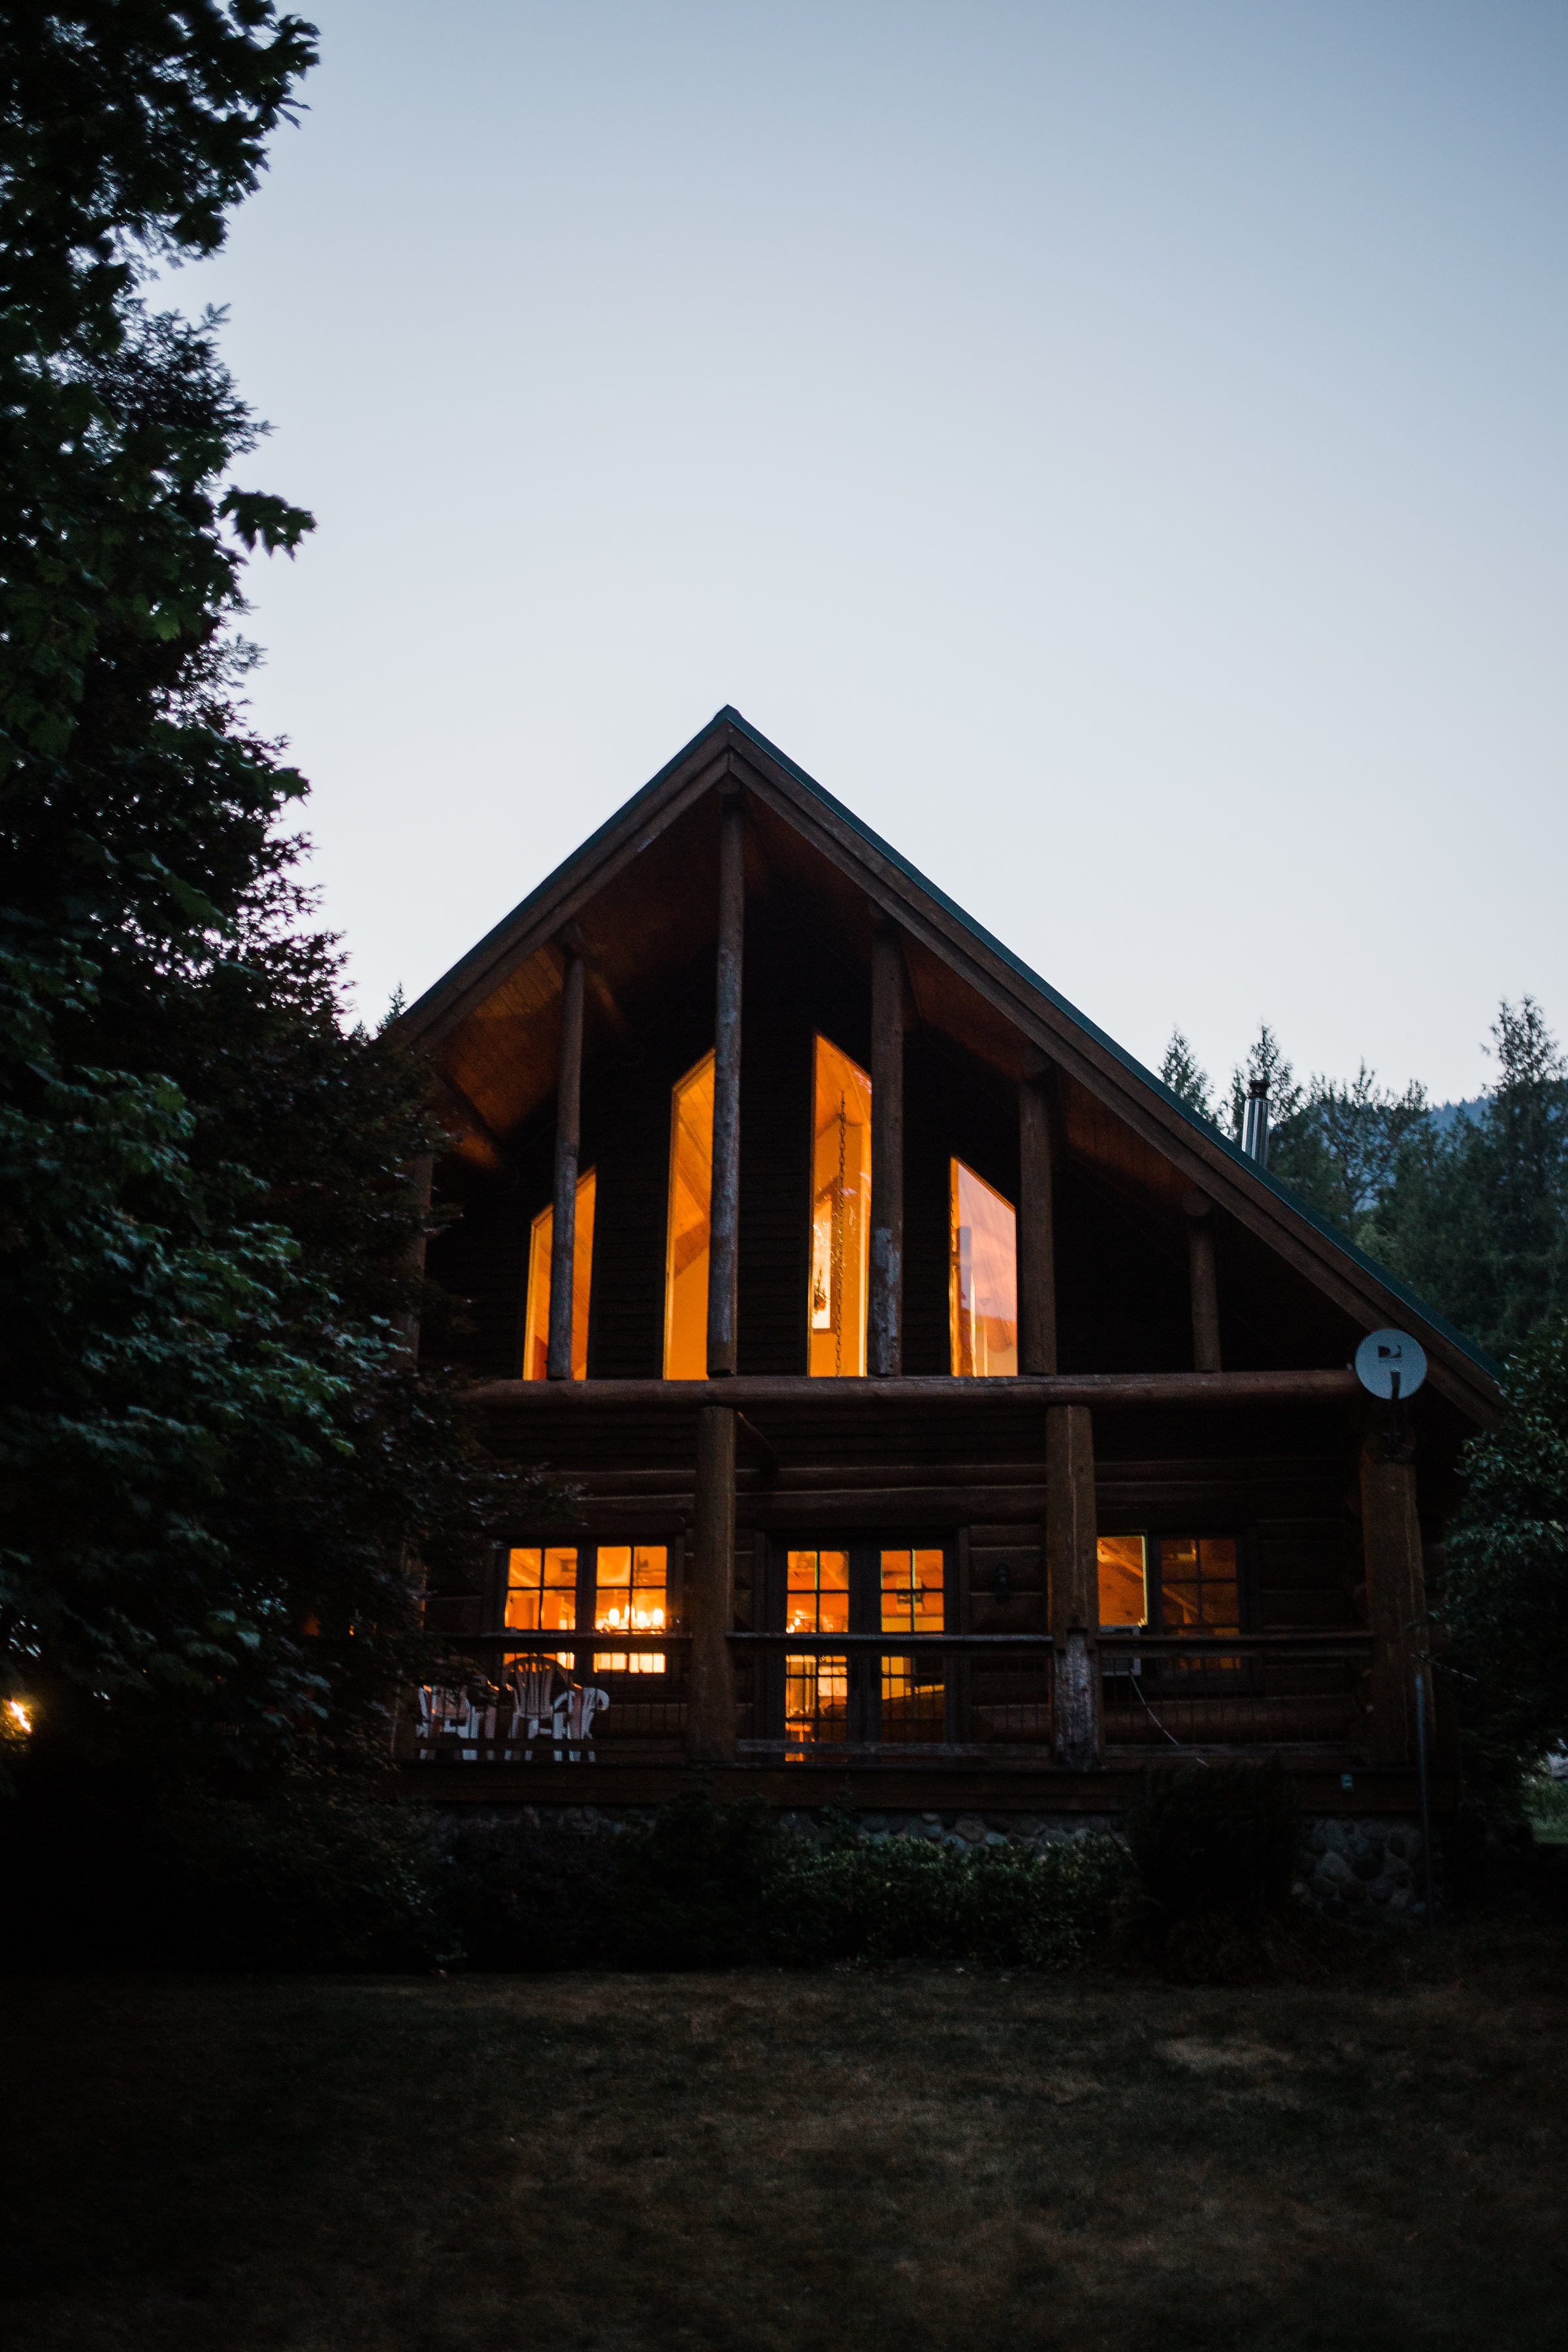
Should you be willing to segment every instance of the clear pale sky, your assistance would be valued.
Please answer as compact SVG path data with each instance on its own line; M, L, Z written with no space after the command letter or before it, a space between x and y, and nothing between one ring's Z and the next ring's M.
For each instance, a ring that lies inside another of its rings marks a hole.
M308 504L320 524L298 561L253 566L256 710L313 780L314 872L372 1019L396 983L420 991L729 701L1135 1053L1156 1063L1176 1021L1217 1079L1267 1016L1300 1068L1422 1077L1439 1097L1477 1093L1497 997L1529 991L1568 1030L1564 673L1568 7L1503 0L1038 0L1038 5L647 5L299 0L321 23L323 60L222 257L165 281L181 306L227 302L226 356L274 436L237 477Z

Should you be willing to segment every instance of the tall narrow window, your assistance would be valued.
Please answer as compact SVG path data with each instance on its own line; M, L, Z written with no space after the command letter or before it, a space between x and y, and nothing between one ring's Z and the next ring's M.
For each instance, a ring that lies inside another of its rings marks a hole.
M843 1742L847 1736L848 1663L847 1655L785 1654L785 1748L796 1751L820 1742ZM849 1630L849 1558L845 1550L790 1550L786 1559L786 1631L797 1633L833 1633Z
M534 1220L531 1228L523 1378L543 1380L547 1375L553 1220L552 1207L546 1207ZM577 1187L574 1248L572 1378L584 1379L586 1373L596 1171L591 1170L580 1177Z
M1016 1214L1011 1203L957 1159L951 1161L950 1204L950 1308L952 1366L953 1375L1011 1376L1017 1372Z
M598 1546L596 1554L595 1631L627 1633L665 1632L667 1624L668 1551L665 1546ZM634 1674L664 1674L667 1659L660 1652L595 1653L594 1670Z
M1098 1538L1099 1621L1103 1628L1143 1626L1149 1620L1145 1561L1145 1538L1141 1535Z
M941 1549L899 1549L880 1553L880 1631L891 1633L933 1633L944 1631L944 1555ZM940 1742L944 1738L945 1701L942 1661L908 1655L886 1657L881 1661L880 1738L884 1741Z
M867 1309L869 1232L871 1081L865 1071L820 1034L815 1041L812 1247L810 1278L808 1367L813 1375L863 1376L866 1370Z
M714 1085L714 1055L710 1052L679 1081L672 1092L665 1312L664 1377L699 1379L706 1377Z

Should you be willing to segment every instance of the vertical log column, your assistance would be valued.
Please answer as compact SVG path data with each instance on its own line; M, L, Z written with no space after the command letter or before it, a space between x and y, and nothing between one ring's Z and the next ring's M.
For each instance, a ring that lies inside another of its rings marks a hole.
M686 1748L690 1761L710 1764L733 1761L736 1752L734 1679L727 1635L732 1624L735 1540L737 1413L726 1406L705 1406L698 1410L693 1545L685 1588L686 1621L691 1638L688 1662Z
M1410 1763L1415 1756L1414 1675L1425 1644L1426 1596L1421 1533L1417 1511L1416 1472L1409 1442L1397 1428L1380 1419L1368 1436L1360 1459L1360 1486L1368 1622L1373 1636L1371 1685L1371 1744L1373 1759L1384 1763Z
M1099 1600L1095 1477L1091 1412L1086 1406L1047 1407L1046 1544L1054 1657L1054 1742L1057 1759L1069 1769L1085 1770L1100 1763L1102 1751L1100 1670L1098 1654Z
M874 935L872 956L872 1129L868 1329L869 1372L874 1378L901 1375L903 1203L903 962L896 929L885 924Z
M1211 1202L1196 1190L1186 1192L1183 1204L1187 1222L1194 1366L1199 1373L1217 1372L1222 1370L1215 1231Z
M1020 1198L1016 1231L1019 1371L1027 1375L1051 1375L1058 1371L1052 1145L1053 1108L1048 1092L1050 1078L1047 1073L1024 1077L1019 1087L1020 1153Z
M741 1040L744 897L743 803L737 793L721 803L708 1310L707 1368L710 1377L735 1374L737 1366Z
M574 1228L580 1139L581 1078L584 990L584 961L577 945L566 946L563 989L552 1222L547 1373L550 1380L568 1380L572 1374L574 1292Z

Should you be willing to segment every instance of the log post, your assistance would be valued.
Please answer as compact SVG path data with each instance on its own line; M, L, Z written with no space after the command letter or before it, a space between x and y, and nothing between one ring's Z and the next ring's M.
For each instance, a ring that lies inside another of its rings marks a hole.
M1054 1659L1054 1738L1057 1759L1068 1769L1084 1770L1099 1764L1102 1751L1098 1643L1099 1598L1095 1475L1091 1412L1084 1406L1047 1408L1046 1546Z
M1016 1256L1019 1372L1048 1376L1058 1370L1052 1148L1052 1106L1047 1094L1047 1075L1025 1076L1019 1086L1020 1155L1020 1197L1016 1231Z
M686 1629L690 1634L687 1690L686 1749L690 1761L710 1764L733 1761L736 1752L734 1681L728 1639L733 1618L737 1415L726 1406L704 1406L698 1411L692 1555L684 1590Z
M901 1375L903 1204L903 962L897 932L891 925L882 925L874 935L872 955L872 1126L868 1329L869 1372L874 1378Z
M1202 1373L1218 1372L1222 1369L1215 1231L1211 1202L1195 1189L1184 1194L1183 1205L1187 1223L1194 1370Z
M574 1290L574 1228L580 1139L581 1076L584 1022L584 971L583 956L576 945L567 945L563 982L548 1334L547 1377L553 1381L572 1377Z
M425 1228L428 1221L433 1190L434 1155L425 1152L407 1163L404 1172L414 1196L413 1204L420 1221L418 1231L410 1236L404 1257L404 1271L410 1283L421 1284L425 1276L427 1239ZM417 1299L411 1303L404 1318L405 1348L411 1360L418 1362L421 1318Z
M1415 1755L1414 1674L1425 1648L1426 1591L1421 1533L1417 1510L1416 1472L1408 1438L1384 1420L1370 1431L1360 1459L1360 1488L1367 1616L1373 1641L1371 1683L1371 1745L1374 1761L1409 1764Z
M719 906L707 1348L708 1376L733 1375L737 1369L739 1179L742 988L744 911L744 809L739 793L723 800L721 814Z

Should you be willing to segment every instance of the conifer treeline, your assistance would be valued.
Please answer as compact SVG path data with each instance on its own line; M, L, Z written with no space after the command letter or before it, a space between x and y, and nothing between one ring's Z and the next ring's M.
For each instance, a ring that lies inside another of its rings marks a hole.
M1568 1311L1568 1066L1538 1004L1528 994L1516 1005L1502 1002L1490 1034L1497 1076L1477 1112L1440 1119L1419 1082L1397 1093L1381 1086L1363 1062L1349 1083L1317 1075L1300 1082L1269 1024L1263 1023L1244 1063L1234 1069L1222 1104L1180 1029L1173 1030L1159 1074L1182 1101L1239 1141L1248 1084L1261 1079L1269 1088L1269 1168L1307 1202L1497 1357L1507 1357L1540 1325Z

